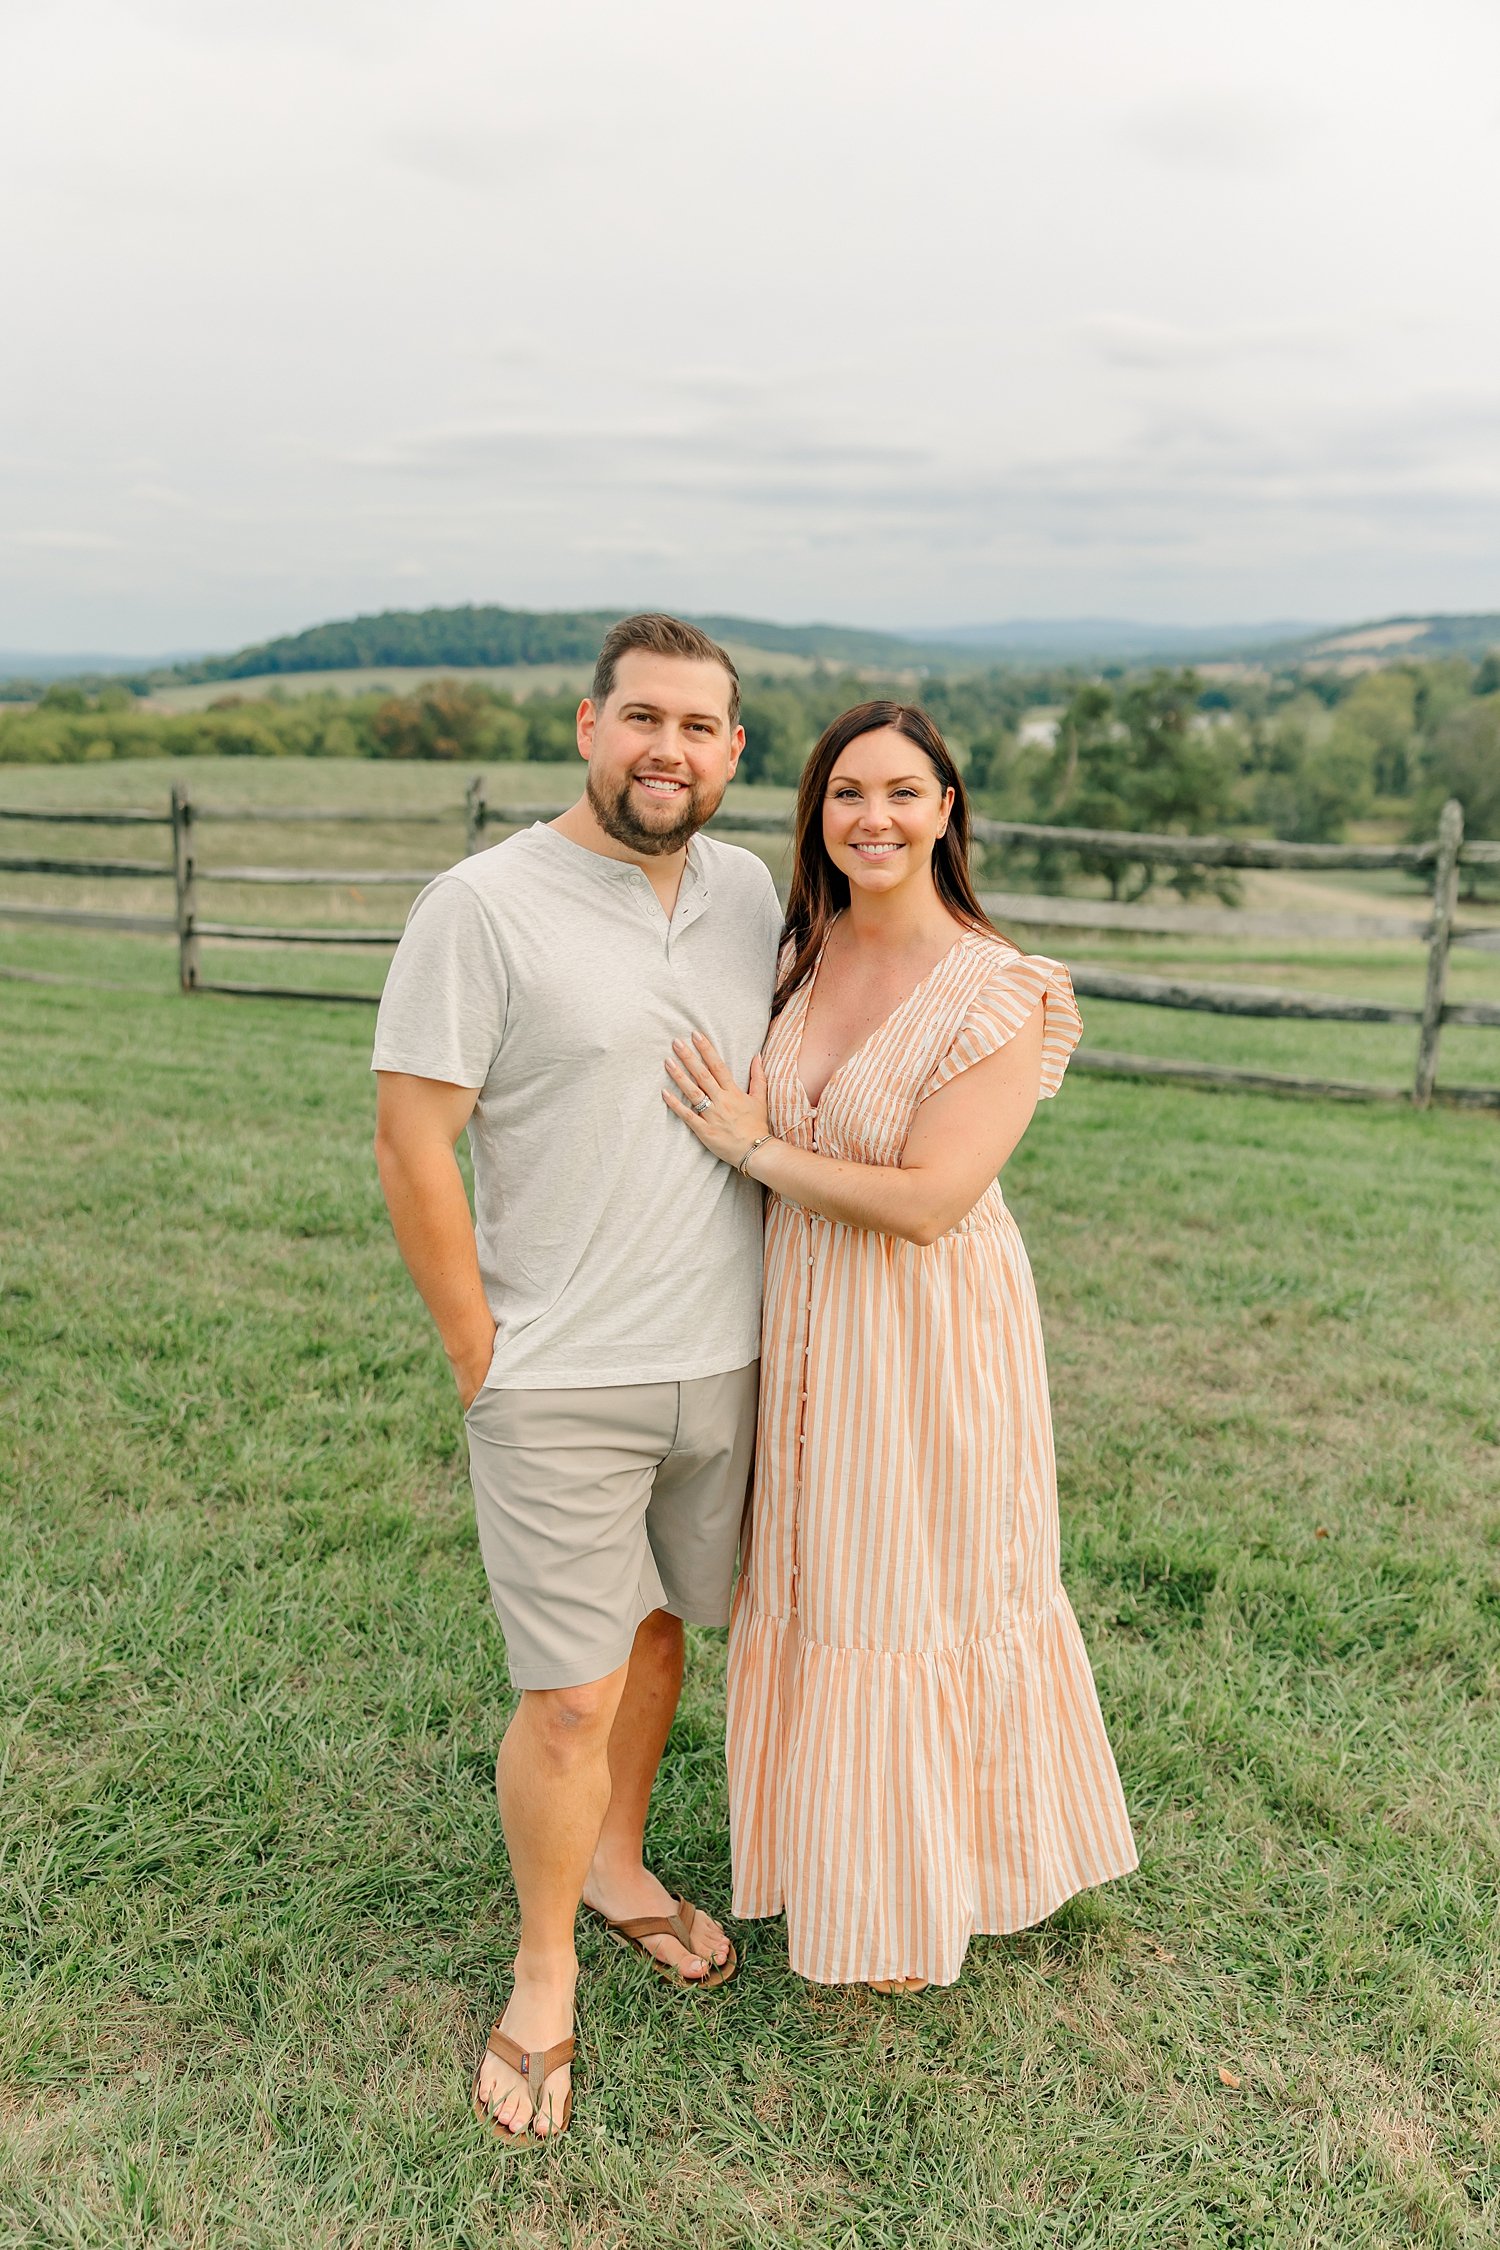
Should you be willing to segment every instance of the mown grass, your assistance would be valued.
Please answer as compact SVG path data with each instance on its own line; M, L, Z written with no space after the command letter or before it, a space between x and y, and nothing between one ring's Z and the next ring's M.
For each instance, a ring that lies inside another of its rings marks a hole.
M0 2246L433 2250L439 2245L729 2245L1312 2246L1490 2244L1500 2223L1500 1818L1500 1324L1494 1118L1339 1110L1077 1078L1038 1120L1007 1181L1039 1269L1057 1406L1065 1557L1144 1854L1141 1871L1017 1938L977 1941L961 1984L913 2005L806 1989L789 1976L779 1924L742 1929L743 1977L694 2008L586 1933L578 2117L565 2144L528 2164L489 2147L466 2115L467 2073L501 1991L515 1922L490 1784L507 1689L472 1535L458 1420L440 1358L390 1245L370 1166L367 1012L163 994L157 950L92 938L89 962L123 991L0 984L4 1456ZM720 1641L699 1635L654 1814L653 1851L672 1878L716 1905L726 1898Z
M509 1929L488 1779L504 1694L470 1541L452 1413L418 1314L394 1269L363 1149L365 1015L163 1000L172 962L162 945L21 928L5 935L10 963L119 985L124 995L11 989L14 1237L6 1241L17 1453L13 1811L12 2159L6 2187L13 2238L94 2241L782 2240L1316 2242L1485 2239L1494 2197L1492 1949L1495 1564L1493 1120L1365 1118L1078 1081L1014 1168L1052 1319L1072 1582L1095 1651L1148 1859L1140 1877L1024 1939L982 1946L962 1987L914 2016L794 1988L771 1932L751 1936L756 1977L692 2027L594 1952L592 2124L541 2194L474 2155L454 2109ZM460 832L403 829L403 811L457 799L458 777L427 769L287 765L195 771L209 801L378 803L390 828L206 830L218 858L366 866L450 858ZM1088 1002L1093 1043L1401 1081L1410 1065L1407 1031L1208 1020ZM717 1646L702 1640L657 1817L677 1878L723 1897ZM1089 941L1088 958L1406 996L1416 951ZM216 972L373 989L379 958L235 952ZM8 776L10 802L143 802L140 769ZM401 893L296 893L296 920L400 920ZM1500 1041L1450 1030L1444 1072L1493 1079ZM1492 992L1492 962L1456 956L1454 991ZM522 767L493 777L544 797L572 777ZM218 893L213 911L268 919L267 893ZM28 829L35 843L77 850L79 831ZM341 2051L343 2008L373 2053Z

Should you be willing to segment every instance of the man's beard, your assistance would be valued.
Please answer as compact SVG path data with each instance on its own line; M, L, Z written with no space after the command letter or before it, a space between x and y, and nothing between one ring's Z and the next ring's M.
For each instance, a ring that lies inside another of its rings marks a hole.
M611 797L597 784L591 766L586 780L586 795L599 826L617 843L644 856L660 856L679 851L714 814L724 794L712 795L706 785L690 782L680 802L680 810L668 826L651 826L637 818L629 798L633 776L625 776Z

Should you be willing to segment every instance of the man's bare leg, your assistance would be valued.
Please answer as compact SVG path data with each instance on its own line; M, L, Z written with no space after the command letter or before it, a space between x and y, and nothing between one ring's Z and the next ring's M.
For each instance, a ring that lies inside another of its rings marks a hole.
M578 1903L610 1800L609 1741L629 1669L623 1666L601 1680L580 1687L525 1691L501 1745L495 1776L501 1819L520 1908L521 1928L511 1997L501 2020L506 2034L525 2050L548 2048L570 2035L576 1974L575 1928ZM493 2055L485 2055L475 2099L505 2133L524 2132L535 2110L539 2137L559 2115L570 2076L565 2065L530 2091L517 2072Z
M679 1698L683 1674L684 1636L682 1621L661 1610L651 1613L637 1630L625 1684L609 1741L610 1800L583 1889L584 1902L616 1921L672 1912L676 1900L644 1865L644 1832L650 1797ZM728 1958L730 1941L711 1916L697 1912L692 1933L702 1952L690 1954L669 1935L644 1941L657 1956L695 1981Z

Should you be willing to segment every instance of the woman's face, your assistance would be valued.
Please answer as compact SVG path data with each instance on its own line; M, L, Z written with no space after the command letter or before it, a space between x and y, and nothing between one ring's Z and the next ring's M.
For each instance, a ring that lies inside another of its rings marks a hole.
M823 843L830 859L855 890L883 894L911 881L929 881L933 845L946 829L955 793L942 787L924 751L895 728L886 728L860 735L835 761L825 790L822 818Z

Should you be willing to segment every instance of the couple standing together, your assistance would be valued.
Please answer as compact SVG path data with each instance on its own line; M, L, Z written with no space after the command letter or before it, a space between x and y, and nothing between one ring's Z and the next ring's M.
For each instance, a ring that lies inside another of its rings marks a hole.
M738 1967L728 1934L644 1867L645 1815L682 1683L684 1621L729 1626L728 1757L735 1915L786 1917L791 1967L810 1980L908 1990L957 1978L972 1933L1015 1931L1136 1861L1084 1646L1059 1578L1056 1485L1040 1326L1027 1258L996 1181L1041 1098L1055 1093L1080 1026L1065 968L1020 952L987 924L968 879L968 809L954 760L921 710L875 701L836 719L812 752L798 795L794 873L785 923L766 867L749 853L703 836L743 749L737 674L725 651L677 619L641 615L610 630L577 725L587 790L574 807L460 863L421 894L389 972L375 1045L380 1176L401 1252L441 1335L465 1409L481 1548L519 1702L497 1758L497 1794L521 1915L513 1987L475 2079L475 2104L505 2139L540 2142L570 2120L576 1911L584 1903L685 1993L724 1983ZM467 1127L476 1189L472 1222L454 1147Z

